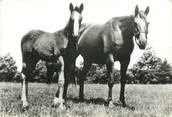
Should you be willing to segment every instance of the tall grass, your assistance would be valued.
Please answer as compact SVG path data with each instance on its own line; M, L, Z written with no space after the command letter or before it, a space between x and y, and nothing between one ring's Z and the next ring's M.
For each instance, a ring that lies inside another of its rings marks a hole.
M80 102L78 98L78 90L75 86L71 85L69 86L68 95L68 99L67 103L71 107L66 110L60 110L51 106L57 88L57 84L52 84L30 83L29 86L29 109L26 113L21 111L21 102L19 96L21 89L20 84L16 83L0 83L0 117L6 116L10 116L19 117L17 116L26 117L24 116L31 117L59 117L63 116L68 117L122 117L168 117L172 116L172 85L126 85L126 101L129 106L133 106L136 110L132 110L128 108L124 108L118 105L119 93L120 85L114 85L113 90L113 99L115 104L113 108L109 108L106 104L107 95L108 91L108 85L88 84L85 85L85 98L84 102Z

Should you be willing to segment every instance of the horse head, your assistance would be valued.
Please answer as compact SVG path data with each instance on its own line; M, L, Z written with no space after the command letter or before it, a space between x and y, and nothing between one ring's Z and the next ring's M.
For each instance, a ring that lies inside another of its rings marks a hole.
M81 26L82 18L82 12L84 7L82 3L78 8L78 6L74 7L72 3L70 3L69 8L71 13L69 21L69 32L73 35L71 36L75 38L79 36L79 30Z
M148 28L149 22L147 20L147 16L149 12L149 7L147 7L145 11L139 11L139 9L137 5L135 9L134 24L134 34L135 40L140 49L145 49L147 44L147 42Z

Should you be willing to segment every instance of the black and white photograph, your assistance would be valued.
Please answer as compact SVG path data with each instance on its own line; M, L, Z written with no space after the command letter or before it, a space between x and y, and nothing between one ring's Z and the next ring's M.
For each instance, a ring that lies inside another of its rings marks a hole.
M172 0L0 0L0 117L172 117Z

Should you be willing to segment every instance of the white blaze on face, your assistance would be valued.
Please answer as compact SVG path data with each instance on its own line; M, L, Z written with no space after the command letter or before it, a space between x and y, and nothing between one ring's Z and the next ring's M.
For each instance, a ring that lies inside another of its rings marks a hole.
M80 17L80 13L76 11L73 11L72 15L73 21L74 19L74 23L73 26L74 24L73 29L74 27L73 32L74 36L78 36L79 30L79 23Z
M140 18L139 14L135 19L135 21L138 25L139 31L140 33L139 38L136 38L136 42L137 40L136 44L137 43L140 45L139 43L143 43L141 44L146 43L146 27L147 29L145 21L141 18Z
M135 19L136 24L137 22L137 26L139 30L138 34L139 32L139 37L136 38L135 36L135 40L140 49L144 49L146 46L147 42L146 31L146 27L147 29L145 21L138 15L137 15Z
M139 25L140 29L140 32L145 32L146 26L145 21L142 19L141 19L139 15L138 15L136 19L135 18L135 22Z

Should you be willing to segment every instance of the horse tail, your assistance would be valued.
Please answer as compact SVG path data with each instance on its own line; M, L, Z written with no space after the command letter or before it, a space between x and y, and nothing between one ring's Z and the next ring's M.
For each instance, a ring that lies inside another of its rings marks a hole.
M78 90L78 86L77 88L78 83L77 76L78 78L77 74L78 75L75 67L73 70L72 68L72 73L71 71L70 76L68 80L70 81L68 83L70 84L71 82L72 86L73 86L77 89L75 90Z

